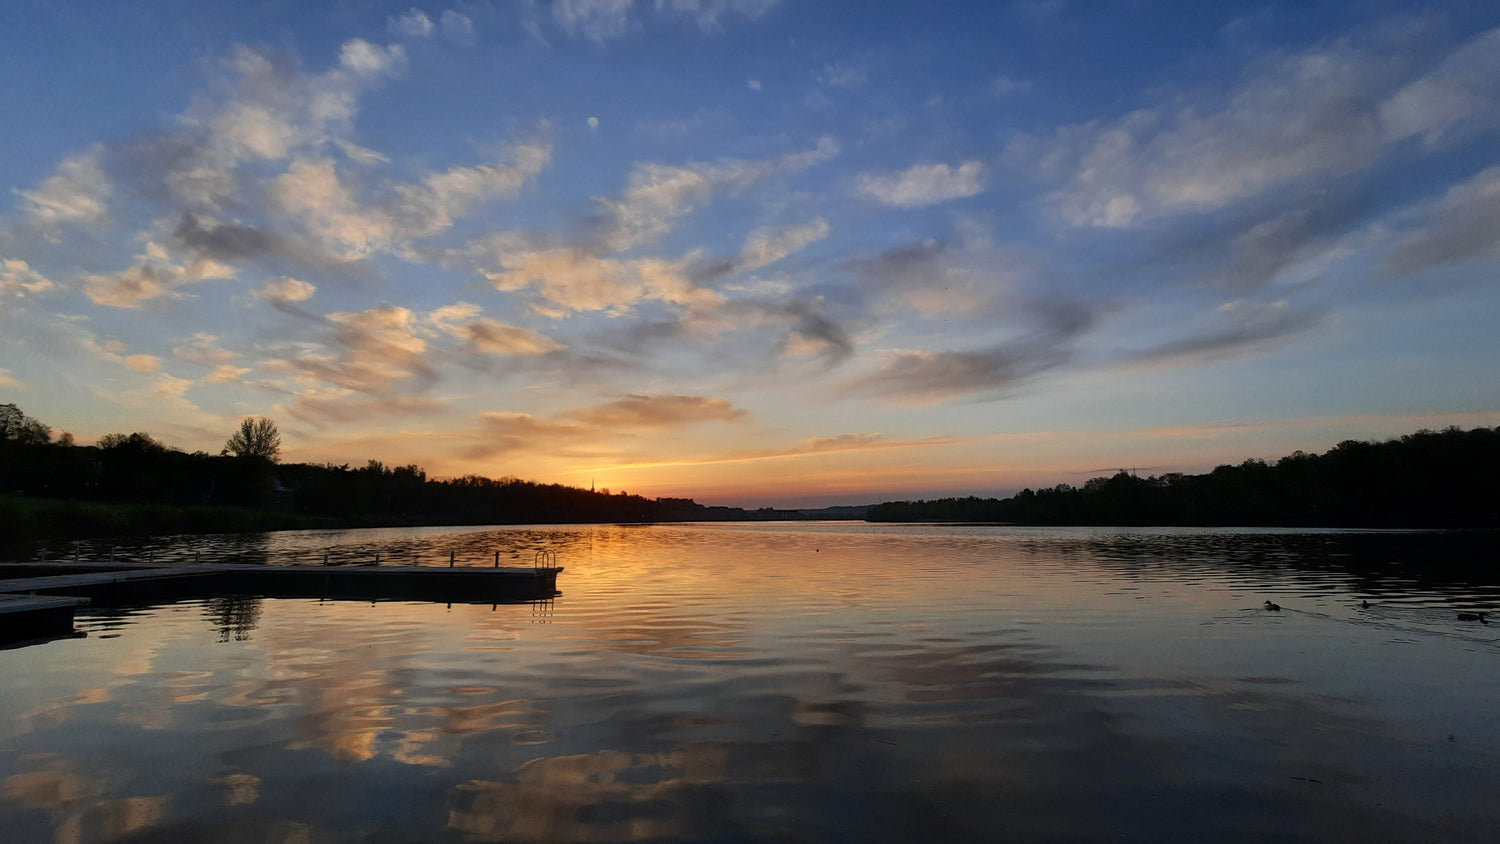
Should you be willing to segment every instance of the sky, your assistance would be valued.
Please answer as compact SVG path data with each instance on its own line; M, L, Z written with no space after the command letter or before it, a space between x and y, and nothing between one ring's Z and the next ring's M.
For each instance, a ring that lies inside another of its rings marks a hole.
M512 477L750 507L856 504L915 497L1003 494L1126 470L1158 475L1448 426L1500 425L1500 4L1461 2L868 2L860 0L505 0L444 4L21 0L7 4L0 53L0 398L85 444L106 433L143 431L174 447L216 453L245 415L275 420L288 462L418 464L432 476Z

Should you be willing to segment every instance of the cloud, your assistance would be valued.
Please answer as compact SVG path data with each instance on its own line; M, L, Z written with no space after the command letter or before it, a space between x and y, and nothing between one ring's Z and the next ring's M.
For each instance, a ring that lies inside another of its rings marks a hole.
M581 35L597 42L622 36L640 26L631 13L636 4L633 0L553 0L553 18L571 36ZM720 31L727 17L738 16L754 21L778 4L781 0L656 0L654 6L659 15L680 15L692 18L702 31Z
M0 297L24 298L52 290L55 286L53 282L31 268L27 262L17 259L8 259L0 258Z
M208 258L197 258L181 261L174 259L166 249L157 243L148 243L145 252L137 257L134 266L117 273L87 274L83 276L84 292L94 303L119 308L135 308L147 301L160 297L177 295L177 288L185 284L208 279L229 278L236 274L233 268Z
M630 24L629 13L633 0L554 0L553 15L559 25L571 36L580 34L601 44L605 39L621 36L628 31Z
M692 307L714 307L723 301L721 295L690 282L686 272L686 263L655 259L618 260L598 257L579 249L555 249L546 251L508 253L498 256L504 268L482 273L497 290L512 291L535 288L549 307L544 311L556 316L579 311L607 311L613 314L624 314L642 300L654 300Z
M396 237L396 221L383 210L364 207L340 178L332 159L298 160L271 184L269 194L276 208L295 220L299 227L337 259L345 261L357 260L375 252L390 248Z
M748 412L734 407L727 399L685 395L629 395L597 406L568 410L546 419L519 412L499 411L482 414L479 428L471 435L477 442L463 451L463 456L474 459L521 452L594 457L617 450L616 442L635 438L638 432L657 434L706 422L736 422L746 418Z
M1059 367L1073 359L1073 343L1093 325L1097 317L1097 307L1059 300L1043 300L1030 303L1023 309L1030 322L1027 330L1014 337L976 349L945 351L902 349L885 351L877 368L848 380L843 387L849 392L887 397L904 404L933 404L966 394L994 392L1012 387L1043 372Z
M250 373L251 369L244 367L238 367L231 364L222 364L215 367L203 380L207 383L226 383L239 381L245 375Z
M156 356L145 354L129 355L124 358L125 365L129 368L138 372L152 372L160 370L161 366L161 360Z
M668 9L694 18L700 28L706 31L715 31L722 28L724 18L733 15L741 16L753 21L761 17L778 4L781 0L656 0L656 6L658 10Z
M289 277L283 277L266 282L263 286L259 295L263 298L274 303L289 303L306 301L312 298L316 292L316 287L310 283Z
M34 225L49 237L55 238L62 226L75 224L88 225L102 223L107 217L107 202L114 186L101 166L103 147L97 145L84 152L63 160L49 177L33 190L17 192L26 202L25 211Z
M421 392L437 381L437 375L424 358L429 346L416 313L404 307L383 305L356 312L329 313L324 319L331 330L329 338L338 349L331 353L318 344L303 344L292 354L267 359L260 364L267 369L293 376L301 387L311 389L327 384L344 391L386 398L405 392ZM319 406L326 406L334 394L319 391Z
M472 44L476 36L476 31L472 19L468 16L451 9L443 12L440 18L440 25L445 37L452 41L462 44Z
M1401 78L1407 63L1390 61L1411 45L1343 39L1258 64L1218 103L1192 102L1186 105L1140 109L1118 119L1065 127L1049 140L1023 139L1012 145L1010 157L1015 164L1062 173L1067 183L1046 198L1048 210L1069 225L1125 228L1171 214L1211 212L1284 186L1308 186L1366 168L1406 138L1421 136L1428 145L1479 125L1493 125L1500 111L1495 79L1500 77L1500 29L1463 44L1431 71L1409 82Z
M1380 105L1379 117L1389 143L1418 135L1430 146L1441 142L1454 128L1483 119L1493 120L1500 109L1496 96L1500 78L1500 28L1482 35L1459 48L1433 70L1402 88Z
M284 161L299 156L316 156L325 146L350 136L361 92L405 70L407 59L401 44L383 47L355 38L342 44L337 65L321 74L303 74L287 59L239 45L225 65L230 77L218 83L215 96L201 98L182 116L180 133L142 146L137 155L165 156L169 170L162 179L174 197L192 211L212 211L234 198L241 188L241 167L259 162ZM137 171L149 162L136 162Z
M856 276L859 294L875 300L886 314L905 319L915 315L951 319L955 314L993 322L998 310L1026 316L1026 309L1005 308L1005 300L1024 285L1033 272L1028 260L1015 249L996 247L970 230L966 243L958 245L945 239L929 238L844 262L842 266Z
M274 409L293 418L317 425L333 423L364 423L374 419L384 419L402 416L435 416L447 411L443 401L427 397L404 395L366 396L346 387L322 390L311 390L299 393L291 404L277 404Z
M503 323L479 316L481 309L476 305L461 302L432 311L427 318L440 330L462 341L466 350L481 354L515 356L536 356L563 350L566 346L532 329Z
M843 62L828 63L816 73L816 77L820 84L830 87L852 89L860 87L867 81L868 75L866 71L858 66Z
M1322 323L1325 314L1319 309L1294 309L1284 301L1261 303L1242 300L1235 300L1220 306L1217 313L1220 325L1123 356L1121 362L1129 364L1193 364L1228 358L1264 348L1272 342L1304 332Z
M478 305L460 302L422 314L401 306L383 305L359 311L329 313L320 319L329 330L322 343L300 343L258 364L265 369L292 377L290 383L282 387L294 394L288 411L299 418L322 422L347 421L360 418L360 412L380 409L395 414L441 411L446 405L441 399L423 396L439 379L438 365L454 346L442 342L448 337L457 342L457 351L478 355L520 357L537 356L563 350L566 346L531 329L484 318ZM209 357L206 348L195 350L205 362L228 363ZM229 376L232 369L221 366L210 377Z
M220 347L218 336L204 332L196 333L191 342L177 346L172 349L172 355L175 359L208 367L211 371L202 379L206 383L226 383L238 381L253 370L247 367L237 366L233 363L243 357L240 353Z
M183 212L179 225L172 231L172 235L185 250L198 257L229 263L289 251L287 246L280 237L253 226L220 221L209 215Z
M358 38L354 38L344 43L340 50L340 67L350 71L364 79L373 79L392 74L403 68L407 61L404 49L399 45L380 47Z
M1060 365L1069 359L1067 352L1057 345L1032 342L1016 342L968 351L899 350L888 353L878 370L853 380L847 385L855 392L889 396L904 403L927 404L941 402L966 393L991 391L1011 386L1035 374Z
M395 35L410 38L424 38L431 37L436 31L435 25L423 10L413 8L405 15L387 17L387 30Z
M365 204L342 178L334 161L328 158L300 159L274 181L268 192L275 207L290 218L326 252L341 261L355 261L381 251L404 251L412 241L436 234L452 226L455 220L482 203L495 198L515 195L550 162L551 147L543 143L513 145L504 151L510 161L451 167L441 172L430 173L416 181L388 186L396 198L383 204Z
M942 435L916 439L892 439L879 432L865 433L861 432L809 438L790 446L749 451L742 451L706 457L656 461L619 460L618 465L642 468L713 465L801 458L834 453L881 451L951 445L960 441L954 437Z
M544 421L526 413L502 411L482 413L479 429L472 435L477 442L463 449L461 455L469 459L481 459L519 452L564 454L573 453L573 448L589 446L597 441L598 432L592 427L582 423Z
M616 429L671 428L708 421L739 421L747 415L746 411L736 408L726 399L684 395L666 395L660 396L630 395L604 405L568 412L565 417L599 428Z
M172 348L172 354L175 359L207 366L217 366L242 358L241 354L218 346L218 336L205 332L197 332L191 342Z
M920 164L899 172L883 174L862 174L856 178L854 194L889 206L903 208L920 208L947 201L976 195L985 189L986 169L979 160L963 162L955 171L948 163Z
M996 96L1003 96L1015 93L1026 93L1031 91L1035 84L1030 80L1003 76L995 79L991 84L990 89Z
M402 200L395 215L401 222L403 234L408 237L428 236L451 226L455 217L462 216L475 206L490 199L515 195L547 166L551 158L551 145L542 143L510 145L505 152L511 163L498 162L466 166L455 166L441 172L429 174L416 183L394 187Z
M1409 274L1444 264L1456 262L1494 253L1500 246L1500 167L1490 167L1465 182L1450 189L1442 198L1414 212L1423 223L1415 230L1404 235L1385 258L1386 267L1400 274Z
M830 159L839 153L838 144L830 138L823 138L815 149L786 155L779 158L752 161L728 159L712 164L694 162L686 165L637 164L631 173L624 193L619 199L601 198L595 199L614 219L614 224L606 239L613 250L624 250L658 238L671 230L677 219L693 210L695 204L703 202L720 193L739 193L759 180L775 174L797 172Z
M741 264L746 269L754 269L770 265L827 237L830 231L830 225L826 219L820 217L802 226L787 226L756 229L747 236L741 251Z
M795 302L769 310L791 321L781 345L788 354L801 355L817 355L832 361L842 360L853 352L853 342L843 328L836 322L817 310L811 303Z

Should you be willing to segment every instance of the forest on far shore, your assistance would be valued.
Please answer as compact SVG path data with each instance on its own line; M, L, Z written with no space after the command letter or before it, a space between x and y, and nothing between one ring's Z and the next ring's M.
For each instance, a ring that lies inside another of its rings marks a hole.
M504 477L429 478L417 465L389 466L373 458L363 465L280 463L280 434L270 419L245 418L219 454L175 450L143 432L107 434L94 445L79 445L10 404L0 404L0 523L6 540L368 526L725 521L863 517L876 522L942 521L1061 525L1142 525L1394 528L1500 528L1500 428L1425 430L1384 442L1344 441L1320 456L1299 451L1273 462L1253 458L1199 475L1172 473L1141 478L1129 472L1038 490L1026 489L1006 499L967 497L805 510L705 506L687 498L654 498Z
M417 465L390 466L372 458L361 466L280 462L280 435L272 421L251 416L231 434L220 454L180 451L143 432L106 434L95 445L77 445L67 433L54 438L52 429L11 404L0 404L0 522L7 530L3 540L252 531L336 527L796 519L855 515L846 513L705 506L685 498L657 498L504 477L497 480L475 475L433 480Z
M1456 427L1437 432L1424 430L1384 442L1345 441L1319 456L1298 451L1273 462L1253 458L1236 465L1222 465L1205 474L1171 473L1143 478L1127 472L1091 479L1079 488L1064 483L1044 490L1025 489L1006 499L968 497L884 503L871 508L866 519L883 522L932 521L991 522L1048 525L1341 527L1356 528L1500 528L1500 428L1463 430Z

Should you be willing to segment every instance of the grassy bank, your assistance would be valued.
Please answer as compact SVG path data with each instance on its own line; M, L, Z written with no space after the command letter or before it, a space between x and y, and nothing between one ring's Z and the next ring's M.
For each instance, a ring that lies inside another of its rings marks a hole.
M4 495L0 497L0 524L6 528L0 547L9 549L44 540L81 539L180 534L231 533L338 527L337 520L273 511L227 507L187 506L153 503L90 502Z

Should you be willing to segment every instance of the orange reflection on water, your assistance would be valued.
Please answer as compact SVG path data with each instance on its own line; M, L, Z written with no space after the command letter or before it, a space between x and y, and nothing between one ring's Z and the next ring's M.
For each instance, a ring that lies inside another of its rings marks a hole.
M725 778L728 758L726 747L710 744L693 744L655 755L613 751L539 758L520 767L508 781L470 780L455 787L450 797L449 826L474 840L570 842L579 841L625 841L681 836L693 828L682 815L691 812L688 790ZM590 807L619 805L618 818L598 817L589 823L579 823ZM666 811L644 811L646 805L665 807Z

